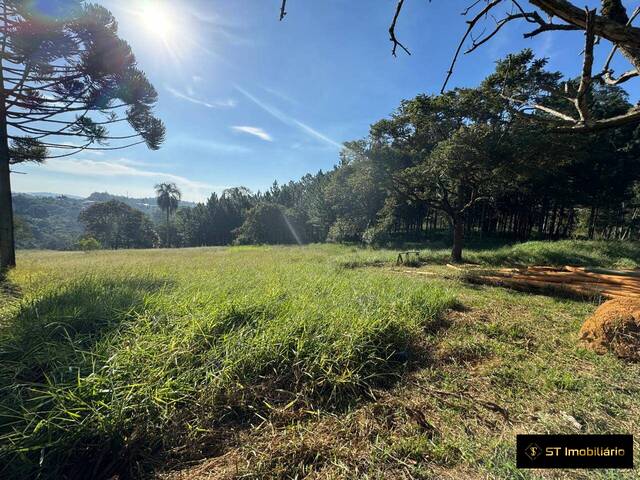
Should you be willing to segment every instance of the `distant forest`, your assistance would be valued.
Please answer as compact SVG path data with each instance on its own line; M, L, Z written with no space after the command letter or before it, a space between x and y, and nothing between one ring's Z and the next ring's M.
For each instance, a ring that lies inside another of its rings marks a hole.
M543 111L524 116L513 110L504 98L533 97L546 104L553 101L542 92L563 89L560 74L546 71L546 61L535 59L529 50L497 62L496 71L477 88L457 89L438 95L421 95L403 102L391 116L372 124L368 138L346 143L333 170L308 175L283 185L274 184L268 191L254 193L240 186L211 196L205 203L180 206L168 223L151 198L139 201L115 198L148 215L156 231L155 244L182 247L216 245L327 242L360 242L373 245L447 237L462 245L463 238L482 237L514 240L578 238L627 240L640 238L640 130L633 126L573 135L555 129ZM18 244L24 248L73 248L84 229L77 219L86 202L67 198L44 199L17 195L15 209L19 224ZM622 88L595 84L587 99L593 112L603 118L625 112L632 106ZM112 196L91 196L90 201L114 200ZM553 107L559 110L573 107L559 103ZM571 80L564 89L577 88Z
M133 198L114 195L104 192L96 192L85 198L46 193L37 193L31 194L17 193L13 195L13 204L16 227L16 241L19 249L33 249L71 250L76 248L78 241L84 234L84 228L79 219L80 213L90 205L114 200L125 204L144 213L155 223L162 221L162 213L156 204L156 198ZM182 201L180 205L184 208L193 207L194 203Z

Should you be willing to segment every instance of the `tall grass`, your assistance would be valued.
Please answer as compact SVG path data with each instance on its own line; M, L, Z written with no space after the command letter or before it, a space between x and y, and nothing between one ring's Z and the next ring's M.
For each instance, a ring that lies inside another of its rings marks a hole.
M492 246L486 242L468 243L463 252L464 261L489 266L512 266L543 265L558 266L569 265L614 268L640 268L640 242L563 240L554 242L538 241ZM336 261L346 267L372 266L394 262L397 255L397 250L382 249L378 250L361 250L353 248L351 252L343 253L336 257ZM445 263L450 261L450 248L446 248L440 241L434 243L412 244L411 249L420 250L420 261L428 263Z
M23 297L0 308L0 475L5 477L92 478L138 475L159 455L182 449L216 449L215 442L206 442L221 424L267 415L270 408L343 408L367 393L369 386L392 380L429 330L437 326L441 313L455 302L451 292L381 272L342 269L333 257L346 254L344 247L272 248L196 249L176 251L95 252L90 254L33 252L21 255L20 267L7 279L22 289Z

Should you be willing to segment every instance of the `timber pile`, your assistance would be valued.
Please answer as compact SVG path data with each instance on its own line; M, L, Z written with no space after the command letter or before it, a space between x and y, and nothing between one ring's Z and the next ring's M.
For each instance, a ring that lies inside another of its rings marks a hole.
M588 297L623 298L638 298L640 294L640 270L613 270L566 266L561 268L553 267L535 266L524 269L502 269L473 276L469 280L479 283L497 285L528 291L536 290L547 291L556 291Z

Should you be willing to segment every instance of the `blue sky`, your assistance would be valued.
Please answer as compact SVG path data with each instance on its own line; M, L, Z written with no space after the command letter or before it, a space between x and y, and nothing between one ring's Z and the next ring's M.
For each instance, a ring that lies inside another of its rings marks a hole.
M150 151L141 146L114 152L92 152L47 162L44 166L21 166L12 179L15 191L29 192L44 191L84 196L96 190L133 196L152 196L154 183L170 180L178 184L187 200L204 200L214 191L242 185L254 191L267 189L274 180L282 183L320 169L330 169L337 161L341 142L365 137L370 124L390 114L402 99L439 91L456 46L466 27L461 13L469 0L408 0L397 27L397 35L412 53L411 57L399 52L397 58L392 57L387 31L395 6L395 0L289 0L287 18L278 22L279 0L186 0L170 2L137 0L100 0L119 20L121 36L131 44L140 65L160 93L157 112L167 125L167 141L160 151ZM580 71L582 35L562 32L526 40L521 37L526 25L514 23L482 48L460 60L449 86L474 86L493 69L493 61L527 46L550 58L550 67L575 77ZM600 67L609 47L600 45L597 52ZM631 81L628 89L635 99L638 86ZM625 63L613 65L622 71ZM160 13L153 19L151 11ZM588 1L593 7L600 2Z

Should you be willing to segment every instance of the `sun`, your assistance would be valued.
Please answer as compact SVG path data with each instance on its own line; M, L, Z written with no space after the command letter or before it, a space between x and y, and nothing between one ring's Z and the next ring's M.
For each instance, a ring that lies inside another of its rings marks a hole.
M133 0L129 3L137 3L134 7L124 8L131 20L139 38L144 41L149 49L178 63L190 54L186 45L192 43L193 27L184 10L175 6L177 2L171 2L167 0Z
M172 38L176 32L176 25L170 13L161 2L147 4L140 10L139 14L142 25L148 32L165 40Z

